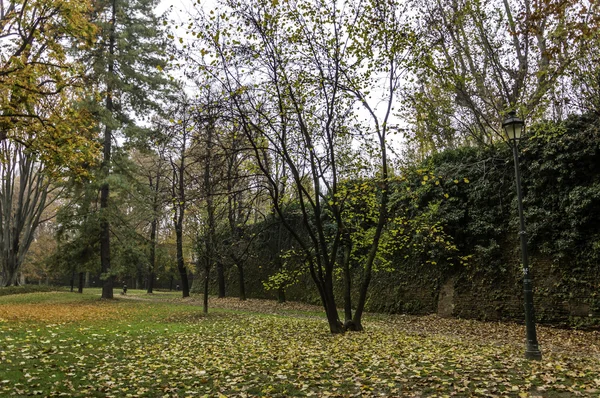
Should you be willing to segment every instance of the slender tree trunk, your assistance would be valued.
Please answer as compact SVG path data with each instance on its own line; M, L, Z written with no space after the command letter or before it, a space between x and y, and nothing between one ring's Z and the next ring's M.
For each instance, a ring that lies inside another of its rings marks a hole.
M189 297L189 282L187 274L187 270L185 267L183 253L183 218L181 214L176 226L177 254L177 262L178 270L180 275L182 292L182 298Z
M226 295L225 288L225 284L224 267L222 262L218 260L216 270L217 268L218 288L218 297L223 299Z
M79 276L78 293L82 294L83 292L85 277L85 273L80 271Z
M151 225L151 230L150 239L151 243L150 250L150 258L149 271L147 291L148 295L153 293L153 288L155 276L156 247L156 240L157 220L155 215Z
M212 162L212 153L214 134L214 120L210 119L206 134L206 139L204 175L204 191L206 199L206 207L208 222L208 227L206 241L207 271L206 274L208 277L210 269L215 262L217 256L216 243L216 228L213 181L211 174L213 173ZM218 290L219 298L225 297L225 285L223 269L220 261L217 261L217 270ZM205 282L205 297L207 297L208 291L208 279Z
M148 280L147 291L148 295L153 293L156 265L156 250L157 244L158 222L159 200L159 196L161 171L160 164L157 170L155 183L153 185L153 180L150 174L149 179L150 187L153 188L154 193L153 200L153 216L151 225L150 242L151 242L150 253L149 275Z
M244 266L240 263L242 262L236 262L237 268L238 268L239 282L239 298L241 301L245 301L246 299L245 283L244 270Z
M213 186L211 178L212 169L211 165L214 128L214 121L210 120L206 133L205 160L203 181L207 215L207 228L205 239L205 257L206 255L205 266L204 295L204 313L208 313L208 295L210 270L215 259L216 255L215 245L216 243L216 230L215 213L213 193ZM219 279L219 291L222 283ZM224 289L224 280L223 282L223 291Z
M113 293L114 277L111 273L110 254L110 226L108 213L109 185L106 179L110 173L111 152L112 140L112 130L107 123L104 133L104 139L103 162L102 166L104 181L101 187L100 197L101 219L100 248L101 266L101 270L105 278L102 289L102 298L107 299L113 299ZM116 43L116 0L113 0L108 51L109 52L108 73L106 107L109 114L114 113L113 94L113 84L111 80L114 76L115 72L115 63L114 59Z
M90 286L90 275L89 271L86 271L85 274L85 288L89 288Z
M177 263L178 271L180 275L182 292L183 298L189 297L189 282L186 268L184 263L183 248L183 224L186 205L185 177L186 163L186 132L184 130L184 134L179 162L179 166L172 162L174 182L174 198L177 202L174 206L175 211L173 220L174 220L176 236ZM185 130L187 124L183 124Z
M73 268L70 281L70 292L73 292L74 290L74 282L76 272Z
M208 298L209 294L208 290L209 290L210 266L210 261L207 257L205 265L204 286L203 299L203 313L208 313Z
M284 287L280 287L277 289L277 293L278 303L285 303L286 301L285 289Z
M325 292L324 302L323 302L326 312L327 319L329 324L331 334L336 334L343 333L344 329L342 323L340 322L338 312L335 303L335 299L333 295L333 286L328 287L330 288L325 287Z
M364 273L364 278L360 287L359 298L353 320L354 327L356 331L363 331L362 320L362 316L366 302L368 289L371 281L373 264L377 253L386 218L388 192L388 187L386 182L380 205L380 213L377 228L374 236L372 245L367 258ZM384 177L387 182L387 168L384 168Z
M352 279L350 269L350 256L352 248L349 240L346 240L344 247L343 258L344 289L344 303L345 325L348 329L349 324L352 320L352 297L351 293L352 283Z

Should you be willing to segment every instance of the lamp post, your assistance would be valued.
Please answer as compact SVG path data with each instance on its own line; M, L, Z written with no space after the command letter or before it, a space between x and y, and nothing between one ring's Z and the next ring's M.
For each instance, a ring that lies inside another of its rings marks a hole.
M503 121L502 126L507 136L509 144L512 148L514 160L519 217L520 221L520 229L519 233L521 249L521 254L523 270L523 283L524 301L526 332L526 346L525 359L541 360L542 355L539 349L536 333L533 296L533 283L529 268L527 246L527 237L525 227L523 209L521 186L521 179L519 165L518 143L524 129L524 121L516 116L515 111L511 111L508 117Z

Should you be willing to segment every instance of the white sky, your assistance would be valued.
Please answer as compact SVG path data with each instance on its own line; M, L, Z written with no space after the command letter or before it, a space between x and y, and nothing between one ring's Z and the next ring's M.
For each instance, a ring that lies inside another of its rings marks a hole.
M186 26L189 24L190 16L194 15L196 11L200 6L209 9L214 6L214 0L201 0L197 1L191 0L162 0L156 10L159 15L171 9L168 19L175 23L172 27L173 33L176 38L175 42L179 45L179 38L187 39L191 39L192 35L186 35ZM391 130L387 136L387 141L393 150L401 155L404 139L401 134L392 134ZM407 123L404 121L392 116L390 120L390 124L394 124L403 128L407 128ZM366 120L370 120L370 116L365 109L359 106L358 109L358 115Z

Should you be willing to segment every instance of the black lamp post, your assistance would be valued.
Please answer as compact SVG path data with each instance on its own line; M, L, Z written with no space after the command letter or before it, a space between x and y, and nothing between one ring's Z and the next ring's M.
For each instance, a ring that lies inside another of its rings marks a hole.
M529 268L527 248L527 239L524 220L519 163L518 143L524 129L524 121L516 116L515 112L511 111L508 118L504 120L502 126L507 136L509 144L512 148L514 160L520 224L520 229L519 233L521 248L521 252L523 271L523 283L524 301L526 332L526 344L525 359L541 360L542 355L539 349L536 333L533 296L533 283Z

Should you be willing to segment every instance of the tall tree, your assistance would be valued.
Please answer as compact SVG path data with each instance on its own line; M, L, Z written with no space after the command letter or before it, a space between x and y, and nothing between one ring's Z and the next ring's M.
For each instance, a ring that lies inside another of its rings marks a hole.
M103 130L103 158L101 172L103 183L100 190L101 233L100 244L101 270L104 280L102 298L112 298L114 274L111 268L110 225L109 206L110 190L108 177L111 173L111 161L112 147L115 133L123 132L127 135L135 130L135 115L146 114L157 108L157 94L166 87L167 81L161 71L165 65L165 36L160 27L160 18L153 13L158 0L138 0L134 1L114 0L100 0L95 3L94 20L99 26L101 34L93 51L89 53L93 67L93 76L103 94L103 101L98 112Z
M188 277L188 270L185 265L184 248L184 230L185 214L189 204L188 192L190 180L190 170L196 161L190 154L198 143L193 138L195 127L189 100L184 96L173 111L168 133L170 137L173 150L168 160L171 166L171 174L170 183L172 207L172 220L176 235L177 268L181 279L182 298L188 297L190 293L190 287Z
M343 331L343 326L339 320L333 290L334 270L341 239L342 222L337 194L340 172L339 149L350 143L347 132L352 100L342 89L341 69L346 50L343 34L338 28L345 15L333 2L326 5L316 2L297 7L295 3L274 3L265 1L251 6L235 2L227 3L234 10L229 17L235 20L234 26L245 26L247 30L236 41L240 40L242 51L228 44L227 35L235 31L222 26L221 17L209 18L204 36L215 50L223 68L223 84L229 93L240 124L252 148L258 166L266 178L274 210L297 241L324 306L331 332L336 333ZM294 197L299 203L307 236L290 225L283 212L280 181L276 180L275 165L283 163L289 172ZM336 226L331 233L325 224L326 213L332 214ZM249 70L251 75L242 75L242 70ZM335 200L327 200L327 194Z
M389 137L398 126L393 124L393 115L394 105L401 96L407 71L410 64L409 55L414 45L414 35L407 23L407 9L405 3L394 1L369 1L359 4L359 8L355 11L356 19L343 21L349 32L350 52L354 64L344 63L341 68L344 85L343 89L354 96L368 115L365 138L369 154L372 158L377 189L373 206L377 209L373 216L375 228L367 243L368 251L366 258L362 261L363 273L356 310L348 327L362 331L362 316L366 304L368 291L377 255L388 219L388 205L390 190L390 175L388 153ZM346 247L342 260L346 277L346 300L349 300L350 281L348 269L348 263L352 249ZM343 220L344 245L351 245L349 229L350 220L344 217L343 208L339 217ZM351 315L350 305L345 305L345 316Z
M154 283L156 276L157 251L159 238L160 221L164 212L162 210L163 206L167 203L166 196L168 167L167 148L169 141L163 133L159 131L166 127L157 125L156 131L146 149L135 153L134 157L139 167L141 178L145 180L147 190L145 190L146 194L150 196L150 207L149 211L150 217L149 245L148 274L147 294L153 293Z
M387 148L393 104L400 87L402 73L406 70L406 49L411 37L401 20L404 10L394 2L349 2L343 5L334 2L277 2L263 1L250 5L231 1L225 3L232 11L227 15L225 7L201 20L198 27L210 48L214 49L216 60L205 64L204 70L220 77L255 157L255 161L263 174L270 193L273 209L295 240L303 261L319 292L332 333L339 333L347 328L362 329L361 319L373 266L386 220L388 172ZM349 192L343 188L345 180L365 173L376 175L379 183L377 227L369 244L369 254L363 263L365 272L356 312L345 327L339 320L334 292L334 278L343 246L347 244L345 210ZM284 194L278 174L282 169L287 176L288 195L297 203L302 219L302 232L286 215L283 208ZM370 151L368 161L357 155L352 146L359 141ZM369 119L363 122L358 117L357 106L365 107ZM374 105L383 100L384 107ZM217 65L221 67L220 73L215 72ZM378 92L383 83L385 89Z

